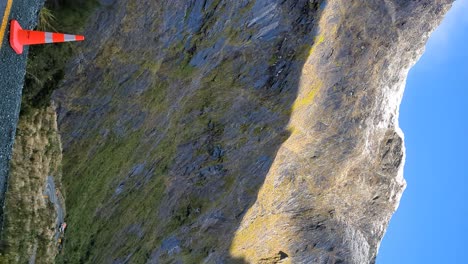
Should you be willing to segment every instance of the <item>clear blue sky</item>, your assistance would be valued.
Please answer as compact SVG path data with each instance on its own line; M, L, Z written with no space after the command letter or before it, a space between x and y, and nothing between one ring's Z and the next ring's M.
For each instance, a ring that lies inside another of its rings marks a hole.
M468 237L468 0L457 0L439 28L432 35L422 58L410 72L400 113L400 124L405 134L407 154L405 173L407 188L402 198L399 208L391 221L387 232L383 240L377 260L377 264L432 263L467 263Z

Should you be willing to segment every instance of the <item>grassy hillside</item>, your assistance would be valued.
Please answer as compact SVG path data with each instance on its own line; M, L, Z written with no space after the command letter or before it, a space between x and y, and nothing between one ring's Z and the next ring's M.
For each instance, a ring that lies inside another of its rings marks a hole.
M89 30L94 33L85 46L83 62L74 64L55 98L59 103L60 128L64 145L63 182L66 193L69 227L63 253L58 258L59 263L97 263L122 262L141 263L158 261L167 262L200 263L205 258L227 258L232 236L243 212L253 201L278 147L290 135L286 128L302 67L313 41L312 20L317 13L317 2L286 3L277 7L276 19L286 19L277 29L270 26L270 17L249 26L249 22L266 8L254 1L235 2L221 1L143 1L137 4L132 1L122 1L110 8L100 10ZM304 21L298 26L289 21Z

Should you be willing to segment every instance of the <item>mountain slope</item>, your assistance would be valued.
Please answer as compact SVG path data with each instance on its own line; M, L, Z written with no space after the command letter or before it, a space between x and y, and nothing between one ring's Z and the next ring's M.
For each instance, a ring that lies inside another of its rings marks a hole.
M74 60L61 87L54 95L63 147L63 179L69 227L63 251L57 261L67 263L227 263L234 262L265 263L290 262L294 263L373 262L388 221L398 204L404 185L401 173L404 160L403 139L397 123L399 105L407 72L420 55L429 33L440 21L452 1L272 1L181 1L116 1L100 8L87 30L87 43Z

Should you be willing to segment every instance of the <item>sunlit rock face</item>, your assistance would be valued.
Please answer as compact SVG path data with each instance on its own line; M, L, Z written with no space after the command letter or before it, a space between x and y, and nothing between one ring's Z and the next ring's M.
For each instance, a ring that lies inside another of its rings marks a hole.
M281 146L261 188L256 202L248 211L235 235L231 249L234 255L244 257L251 263L284 251L294 263L365 263L374 261L381 240L391 216L397 207L405 184L402 174L404 159L403 135L398 125L398 113L408 70L420 56L429 32L435 27L449 6L446 1L329 1L321 16L318 28L319 33L303 68L297 98L293 105L289 126L292 134Z
M436 27L451 4L450 0L392 1L307 1L303 0L211 1L176 1L111 1L100 9L89 24L86 42L71 65L61 89L55 93L59 125L64 151L63 177L69 227L63 252L58 256L58 262L121 263L363 263L373 262L390 217L397 207L405 184L402 174L404 159L403 136L398 126L398 111L408 70L420 56L430 32Z

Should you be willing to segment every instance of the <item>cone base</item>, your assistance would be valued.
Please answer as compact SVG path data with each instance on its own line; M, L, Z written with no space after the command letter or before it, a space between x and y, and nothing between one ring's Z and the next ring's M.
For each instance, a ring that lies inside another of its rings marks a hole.
M14 51L18 54L22 54L23 52L23 46L24 46L20 41L19 37L19 33L22 29L22 28L18 22L17 20L11 20L10 27L10 45Z

